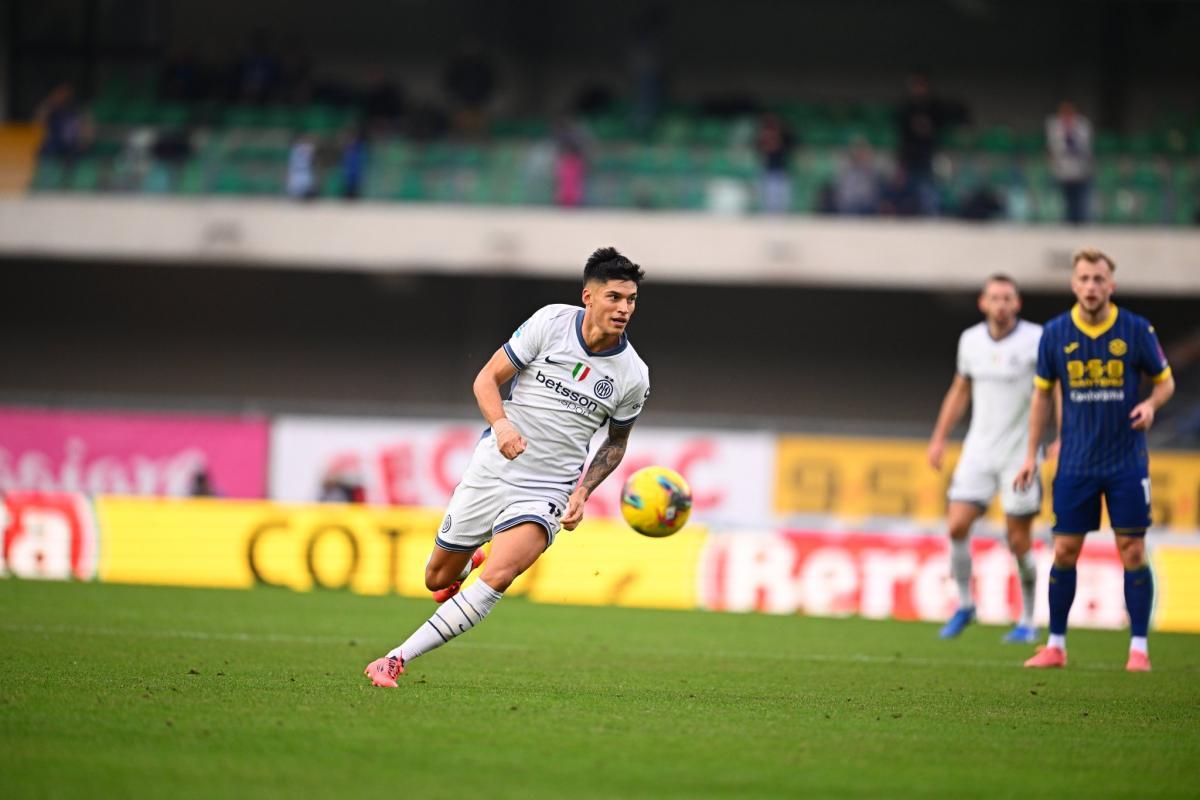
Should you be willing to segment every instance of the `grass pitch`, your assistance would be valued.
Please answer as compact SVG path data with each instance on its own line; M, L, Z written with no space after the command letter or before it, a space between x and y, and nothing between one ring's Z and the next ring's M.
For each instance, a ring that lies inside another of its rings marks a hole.
M433 606L426 601L264 590L249 592L3 581L0 592L0 796L357 797L424 798L967 797L1197 797L1200 756L1200 636L1153 635L1153 674L1124 674L1125 633L1072 632L1070 668L1062 672L1032 672L1019 667L1031 649L1002 645L999 628L973 627L958 642L939 642L935 627L924 624L545 606L508 598L480 628L412 664L398 691L371 688L361 670L425 619Z

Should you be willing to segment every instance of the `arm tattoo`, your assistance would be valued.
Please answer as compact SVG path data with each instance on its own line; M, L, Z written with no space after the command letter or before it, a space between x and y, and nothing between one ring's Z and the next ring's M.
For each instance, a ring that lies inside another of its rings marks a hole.
M607 438L597 451L581 483L591 494L603 481L620 463L624 455L632 425L623 427L610 424Z

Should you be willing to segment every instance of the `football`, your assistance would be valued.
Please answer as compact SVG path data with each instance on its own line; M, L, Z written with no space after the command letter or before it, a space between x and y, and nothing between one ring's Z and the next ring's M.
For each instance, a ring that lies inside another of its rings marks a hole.
M638 470L629 477L623 488L621 498L621 509L624 519L635 531L649 537L660 538L674 534L686 524L691 511L692 497L690 486L682 476L673 470L659 466L651 466Z

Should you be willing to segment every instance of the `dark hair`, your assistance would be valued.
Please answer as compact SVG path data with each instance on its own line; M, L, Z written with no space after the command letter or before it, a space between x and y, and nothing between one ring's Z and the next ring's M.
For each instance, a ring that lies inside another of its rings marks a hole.
M632 262L613 247L603 247L594 251L586 262L583 275L585 284L590 281L606 282L612 280L629 280L639 285L644 277L644 272L638 265Z
M1012 286L1014 290L1019 294L1020 290L1016 281L1008 274L1000 272L997 272L990 275L984 283L984 289L990 284L994 282L999 282L1006 283Z

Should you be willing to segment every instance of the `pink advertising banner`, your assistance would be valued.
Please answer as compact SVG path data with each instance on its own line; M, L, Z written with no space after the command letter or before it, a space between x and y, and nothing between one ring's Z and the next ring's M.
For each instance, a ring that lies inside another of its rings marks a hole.
M158 496L184 496L207 493L234 498L261 498L265 495L269 425L265 418L0 408L0 492L27 491Z

